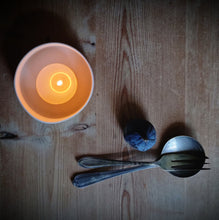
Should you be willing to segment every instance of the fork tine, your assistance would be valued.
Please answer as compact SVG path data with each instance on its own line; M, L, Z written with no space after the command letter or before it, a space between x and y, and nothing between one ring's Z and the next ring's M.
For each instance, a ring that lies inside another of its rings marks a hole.
M193 161L191 162L195 161L193 162L201 161L204 159L202 158L194 158L190 159L184 159L170 160L173 162L188 162Z
M200 169L203 167L199 165L204 165L202 164L198 164L194 163L192 164L187 164L175 165L171 166L171 168L178 169Z
M194 169L192 168L190 169L186 168L188 169L174 169L173 167L173 170L166 170L169 171L181 171L179 172L183 171L181 172L186 171L193 171L206 170L211 170L211 168L204 168L196 169L198 168Z
M209 163L202 163L201 161L197 162L199 161L175 161L177 162L174 161L172 165L172 167L175 166L188 166L188 165L197 167L198 166L206 164L211 164Z

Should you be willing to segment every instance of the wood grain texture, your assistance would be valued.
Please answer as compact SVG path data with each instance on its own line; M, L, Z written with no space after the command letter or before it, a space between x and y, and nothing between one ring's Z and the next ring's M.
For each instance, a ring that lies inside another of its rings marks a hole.
M219 214L219 141L219 64L219 5L217 1L112 1L92 1L80 0L48 1L18 1L14 4L1 5L0 14L0 132L8 132L18 136L12 139L0 139L0 212L3 219L95 219L99 220L118 219L153 219L216 219ZM13 87L14 70L22 56L34 46L51 41L63 42L71 45L83 53L92 66L95 79L95 89L91 100L86 108L76 117L64 123L56 125L45 125L34 120L25 113L17 100ZM166 141L174 135L192 135L203 145L210 162L211 171L203 171L190 178L184 179L174 177L159 169L142 171L110 179L82 189L75 188L71 182L72 175L85 170L77 165L77 158L84 155L103 155L107 158L138 160L152 160L156 158ZM157 131L157 144L149 151L145 153L138 152L128 146L124 141L122 129L127 120L135 117L143 117L152 122Z

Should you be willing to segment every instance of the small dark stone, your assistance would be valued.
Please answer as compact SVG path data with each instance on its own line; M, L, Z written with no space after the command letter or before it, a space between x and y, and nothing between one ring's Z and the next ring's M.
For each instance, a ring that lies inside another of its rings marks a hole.
M140 151L146 151L153 147L156 142L156 131L153 125L149 122L145 120L140 119L136 119L128 122L124 129L124 137L127 143L129 143L131 146Z

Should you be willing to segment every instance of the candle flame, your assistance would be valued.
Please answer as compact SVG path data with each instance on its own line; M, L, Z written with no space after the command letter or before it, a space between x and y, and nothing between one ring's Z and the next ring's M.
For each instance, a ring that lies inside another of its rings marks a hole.
M63 85L63 81L62 80L58 80L57 82L57 86L62 86Z
M57 72L55 73L54 73L50 79L50 87L54 92L59 93L65 93L70 89L72 85L72 81L70 77L67 73L63 72Z
M36 88L39 95L45 102L52 104L63 104L69 101L74 95L77 89L77 79L73 71L65 65L57 63L53 63L55 64L50 64L43 68L39 73L37 77L36 84Z

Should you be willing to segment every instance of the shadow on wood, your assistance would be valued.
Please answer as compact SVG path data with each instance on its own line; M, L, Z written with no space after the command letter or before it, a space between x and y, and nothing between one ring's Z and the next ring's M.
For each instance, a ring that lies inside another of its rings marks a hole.
M2 33L3 37L2 47L3 55L13 77L15 73L17 65L26 53L35 47L41 44L51 42L58 42L65 43L72 46L78 50L83 53L83 51L76 34L72 29L69 23L64 19L58 15L54 13L44 10L34 10L19 14L15 19L12 25L6 31Z
M127 122L133 119L142 119L146 120L146 116L145 116L144 112L138 104L134 102L127 102L120 106L119 112L118 110L117 115L117 120L122 130L123 130Z
M147 116L142 107L136 102L134 97L133 96L128 94L128 91L126 87L124 85L124 88L122 90L121 95L115 95L115 102L116 104L114 111L119 125L122 130L123 130L127 122L133 119L140 119L147 120Z

